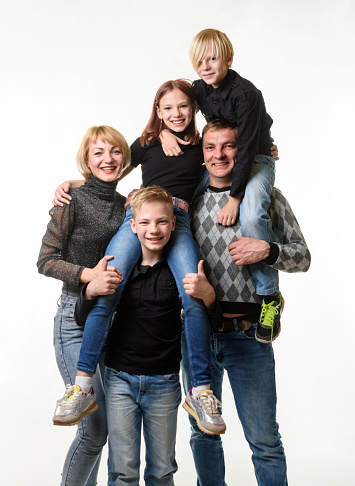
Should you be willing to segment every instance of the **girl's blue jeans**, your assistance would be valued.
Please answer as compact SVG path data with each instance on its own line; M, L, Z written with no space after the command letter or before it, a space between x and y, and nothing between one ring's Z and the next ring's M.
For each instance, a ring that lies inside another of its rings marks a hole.
M166 247L166 257L171 271L176 281L182 306L184 310L185 329L192 381L192 386L210 384L209 318L202 301L186 294L183 285L183 279L187 273L197 273L197 269L200 258L199 250L190 230L190 218L188 214L178 207L174 207L174 214L176 218L176 226ZM98 357L106 340L112 317L121 298L125 285L141 254L141 248L138 238L132 231L130 226L131 210L129 206L124 222L107 247L106 254L114 256L114 260L110 261L121 273L124 280L118 287L115 294L98 298L86 322L78 366L78 370L90 373L95 373Z
M78 426L76 435L68 451L63 468L61 486L96 486L102 449L107 439L104 386L103 382L104 372L103 355L99 355L97 370L93 380L93 384L99 409L95 412L86 416ZM77 369L77 365L82 339L83 329L76 324L74 317L75 305L80 292L64 284L59 306L54 321L54 345L57 364L65 384L74 385Z

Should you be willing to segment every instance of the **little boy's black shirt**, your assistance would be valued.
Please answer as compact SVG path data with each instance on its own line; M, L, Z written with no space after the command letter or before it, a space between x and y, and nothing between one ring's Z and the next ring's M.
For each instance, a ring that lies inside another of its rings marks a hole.
M273 121L267 112L262 94L251 82L243 78L236 72L230 69L218 89L208 85L202 79L194 81L193 86L196 93L198 107L208 123L217 118L227 119L238 126L238 136L237 141L238 151L235 175L232 185L230 195L234 197L243 196L249 177L252 164L256 154L270 155L270 148L273 142L270 131Z
M118 371L123 371L131 374L148 375L170 374L179 370L181 357L180 337L181 333L181 305L175 280L165 258L152 266L137 265L129 278L119 305L108 336L106 346L105 365ZM85 286L76 305L75 318L79 324L84 324L88 314L95 303L95 299L89 300L85 299Z

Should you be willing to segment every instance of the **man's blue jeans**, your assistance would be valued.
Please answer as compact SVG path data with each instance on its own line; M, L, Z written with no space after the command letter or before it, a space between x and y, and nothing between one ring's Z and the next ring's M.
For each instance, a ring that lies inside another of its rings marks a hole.
M93 379L93 384L99 409L95 412L86 416L78 426L76 435L68 451L63 468L61 486L96 486L102 449L106 442L107 436L104 387L103 382L104 373L103 354L98 361L97 371ZM83 330L76 323L74 317L74 311L79 292L75 289L70 288L64 283L59 307L54 320L54 344L57 364L65 384L74 385L77 369L77 363L81 345Z
M209 333L209 318L202 301L186 294L184 289L183 280L186 273L197 273L197 268L200 257L199 250L190 230L190 218L188 214L178 207L174 207L174 214L176 218L176 226L166 247L166 256L171 271L176 281L185 317L185 328L192 379L192 386L204 385L210 383L210 356ZM115 294L98 298L97 302L90 313L86 322L78 366L78 370L94 374L98 357L106 340L113 314L121 298L125 284L138 261L141 253L141 249L138 237L132 232L129 222L131 217L131 211L129 206L124 222L107 247L106 254L115 256L113 261L109 263L120 270L124 280L118 287Z
M178 410L181 400L181 391L178 372L172 374L155 376L135 375L116 371L107 367L105 377L106 403L109 437L109 458L108 465L109 473L108 486L121 486L129 484L139 485L139 478L141 435L142 424L146 450L146 463L144 477L146 486L174 486L173 474L178 470L175 458L175 448Z
M212 359L211 367L212 377L211 387L219 401L221 397L224 370L226 370L233 394L238 415L246 438L252 451L252 459L257 480L259 486L287 486L286 465L286 459L276 420L276 399L275 368L272 344L262 344L256 341L254 336L256 324L249 331L236 331L215 333L210 336ZM213 436L202 433L198 428L194 419L189 416L192 432L190 442L198 478L197 486L225 486L225 468L222 442L220 436ZM182 336L182 362L183 382L186 392L190 387L190 376L184 336Z

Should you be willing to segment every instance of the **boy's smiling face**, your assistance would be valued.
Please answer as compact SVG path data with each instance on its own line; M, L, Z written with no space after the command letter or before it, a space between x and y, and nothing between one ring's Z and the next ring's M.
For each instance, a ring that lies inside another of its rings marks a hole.
M233 55L226 61L220 57L216 57L216 55L213 51L211 41L202 58L199 62L196 68L197 74L207 83L205 84L211 85L215 88L219 87L223 80L227 74L229 67L231 67L233 59Z
M163 201L149 201L149 200L136 209L135 217L130 220L132 231L136 233L141 244L142 250L142 261L156 262L160 260L163 254L164 247L168 242L175 225L175 216L173 216L171 208Z

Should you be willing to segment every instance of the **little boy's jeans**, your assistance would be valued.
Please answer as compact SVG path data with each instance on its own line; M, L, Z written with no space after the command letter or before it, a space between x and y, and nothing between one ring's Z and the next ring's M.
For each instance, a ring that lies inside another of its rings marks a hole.
M240 206L240 217L242 236L264 240L268 242L275 242L275 237L268 212L270 205L270 196L273 188L275 177L275 161L271 156L261 155L257 155L253 162L249 179L242 202ZM263 262L259 262L249 266L256 285L256 293L259 295L269 295L279 291L279 286L278 271Z
M142 424L146 450L146 462L144 476L145 486L174 486L173 476L177 469L175 458L175 449L178 407L181 401L181 391L178 372L172 374L151 376L130 374L106 368L105 379L106 409L109 437L108 486L121 486L129 484L139 484L139 477L141 434Z

